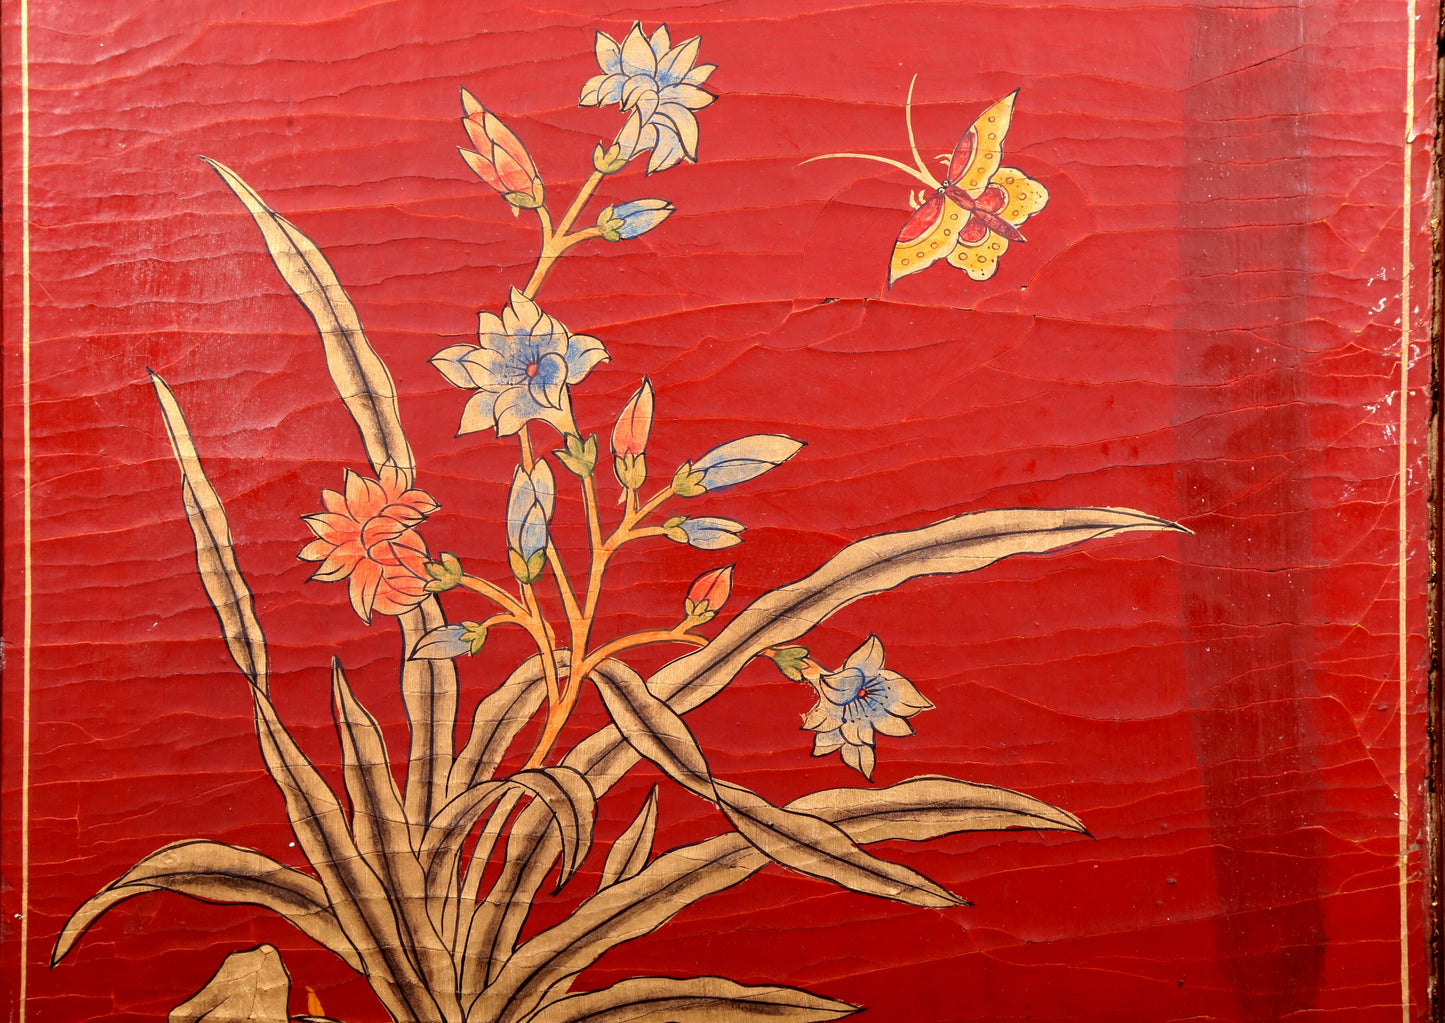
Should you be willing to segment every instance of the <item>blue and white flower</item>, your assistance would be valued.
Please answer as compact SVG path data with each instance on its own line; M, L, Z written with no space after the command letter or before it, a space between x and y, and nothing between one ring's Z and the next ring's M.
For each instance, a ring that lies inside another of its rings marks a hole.
M530 473L518 467L515 471L508 502L506 522L509 558L514 575L523 583L533 582L540 576L545 563L546 549L549 541L548 526L553 513L555 498L555 481L546 461L536 461Z
M571 334L560 322L542 312L535 303L513 287L509 303L500 316L485 311L479 314L478 345L457 345L441 351L430 360L450 383L458 387L477 391L464 408L458 435L494 428L500 437L515 434L529 420L544 420L563 432L572 423L568 387L581 381L597 363L610 357L600 341L587 335Z
M840 750L843 761L870 779L875 763L875 733L894 736L911 736L914 730L907 719L934 706L902 675L884 668L884 648L876 636L870 636L837 672L822 675L815 683L820 698L805 718L802 726L815 732L813 756L822 756Z
M583 106L618 105L623 112L634 111L637 116L618 137L626 159L651 149L648 173L669 168L684 159L697 159L698 125L694 112L712 103L716 97L701 88L715 69L715 65L695 65L701 39L696 37L672 47L667 25L660 26L648 39L637 22L621 43L601 31L596 36L596 54L601 73L588 80L578 102Z

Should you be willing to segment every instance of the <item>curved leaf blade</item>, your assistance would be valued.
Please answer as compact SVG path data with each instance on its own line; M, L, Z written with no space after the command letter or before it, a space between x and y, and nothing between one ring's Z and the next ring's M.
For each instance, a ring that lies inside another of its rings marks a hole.
M530 1009L614 947L654 931L696 900L739 884L768 864L769 860L736 832L666 852L633 877L610 886L582 904L568 919L519 946L483 996L486 1004L495 1012ZM892 839L922 840L966 831L1000 830L1002 826L1082 832L1084 827L1072 815L1019 792L924 775L883 789L827 789L788 803L787 809L827 819L856 841L867 843Z
M817 996L798 989L778 986L748 987L720 977L688 978L648 977L626 980L599 991L569 996L553 1003L532 1017L529 1023L715 1023L719 1021L779 1020L788 1023L819 1023L839 1019L859 1011L856 1005Z
M542 705L546 695L541 655L533 655L513 672L496 690L480 700L475 711L467 741L454 760L448 786L448 801L471 787L492 779L511 743ZM558 671L565 671L569 662L566 651L557 651Z
M460 1010L455 1001L455 968L437 930L440 921L430 917L428 900L417 896L425 890L426 879L411 843L411 834L380 726L353 694L339 660L332 658L333 709L342 757L343 776L352 811L351 829L359 854L384 887L405 941L430 988L446 1008Z
M357 313L328 261L311 239L269 207L237 173L217 161L202 157L241 201L261 231L269 253L283 279L313 319L322 338L329 371L360 432L370 463L378 472L387 462L397 465L410 482L414 473L414 460L400 423L395 386L390 374L367 340Z
M644 868L651 856L655 836L657 820L658 788L654 785L635 818L613 844L606 859L599 882L598 892L617 882L634 876Z
M354 969L363 970L362 962L329 906L325 890L317 879L253 850L202 840L193 840L171 844L152 853L80 906L65 924L55 946L50 966L58 964L97 920L111 908L138 895L165 891L212 903L258 905L280 915L319 944L336 954Z
M269 681L265 637L254 611L253 596L241 573L234 554L227 516L221 501L206 476L183 413L171 390L159 374L150 373L172 449L181 472L183 505L194 536L198 571L208 598L220 622L222 634L233 660L251 683L265 692Z

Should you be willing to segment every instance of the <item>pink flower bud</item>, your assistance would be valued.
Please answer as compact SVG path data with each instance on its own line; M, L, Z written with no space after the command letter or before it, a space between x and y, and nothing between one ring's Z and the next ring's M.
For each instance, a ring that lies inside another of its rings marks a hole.
M686 598L701 610L716 611L722 607L730 594L733 566L731 565L703 574L693 583Z
M642 385L626 405L619 416L612 434L612 449L616 456L641 455L647 443L653 418L654 402L653 392L649 381L645 377Z
M529 202L534 194L537 175L533 162L526 148L512 131L466 90L462 90L462 100L465 113L463 124L476 151L461 149L461 154L473 171L492 188L506 195L517 195Z

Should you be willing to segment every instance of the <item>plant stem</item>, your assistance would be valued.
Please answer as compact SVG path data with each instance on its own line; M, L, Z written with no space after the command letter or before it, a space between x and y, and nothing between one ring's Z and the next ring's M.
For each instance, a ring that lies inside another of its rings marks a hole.
M504 590L490 582L470 575L463 575L459 585L464 588L482 595L507 609L515 618L525 618L528 613L524 606Z
M543 221L543 242L534 271L523 290L523 294L530 299L534 297L558 258L572 246L588 238L597 237L599 233L594 226L572 234L568 233L576 219L593 195L605 176L600 172L594 171L580 188L571 205L556 226L555 231L549 229L550 214ZM539 218L543 211L539 207Z

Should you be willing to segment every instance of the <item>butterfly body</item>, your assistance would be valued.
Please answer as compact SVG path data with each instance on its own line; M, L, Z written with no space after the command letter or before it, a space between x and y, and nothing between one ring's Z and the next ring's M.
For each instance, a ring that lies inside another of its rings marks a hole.
M990 106L960 139L949 160L946 176L905 222L896 242L890 266L889 284L928 267L943 257L975 280L987 280L997 271L998 260L1010 243L1024 241L1019 226L1048 202L1048 193L1043 185L1014 168L1001 167L1003 142L1010 123L1016 92Z

